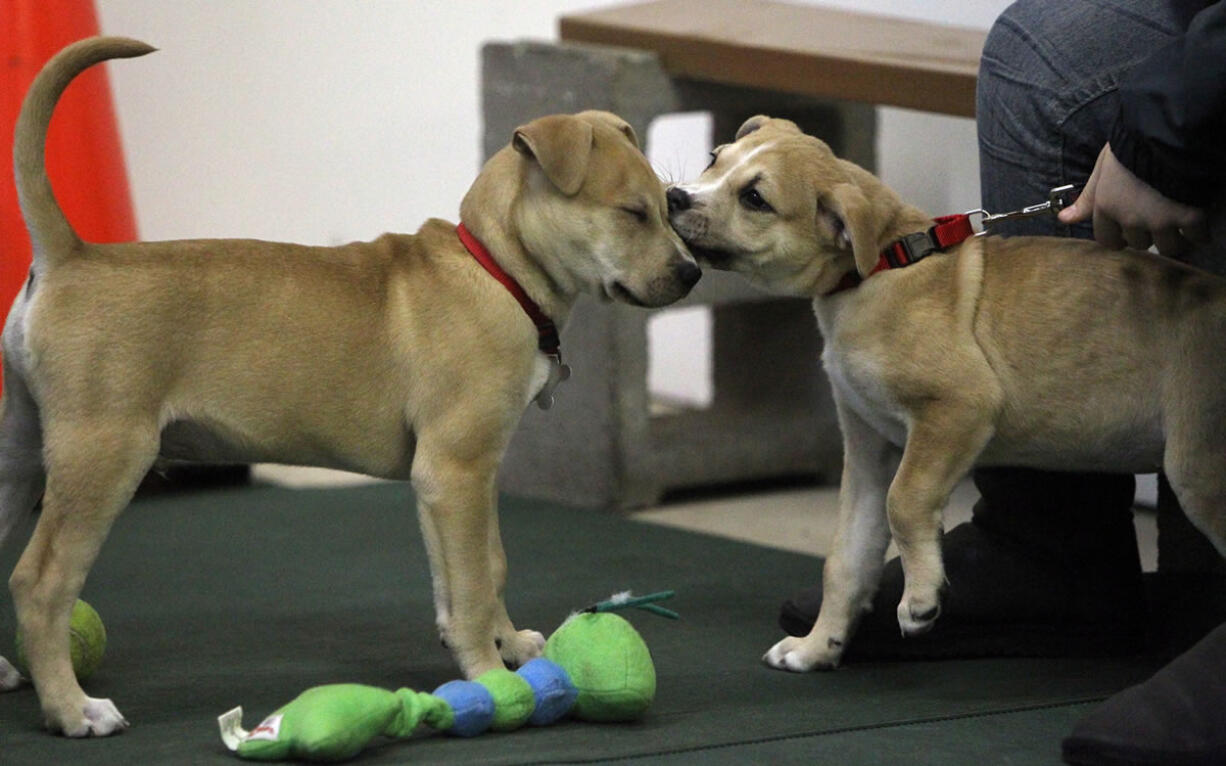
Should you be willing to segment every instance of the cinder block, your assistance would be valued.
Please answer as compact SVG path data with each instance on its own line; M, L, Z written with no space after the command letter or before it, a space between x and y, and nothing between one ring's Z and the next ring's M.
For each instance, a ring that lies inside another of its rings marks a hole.
M559 388L554 408L545 412L532 407L525 413L504 462L499 484L505 491L585 507L627 509L656 503L666 490L802 474L837 483L841 464L841 443L827 381L820 368L821 339L808 301L767 296L732 275L708 271L692 294L677 306L712 305L714 402L707 410L652 416L647 388L647 324L652 311L580 298L562 335L562 353L574 376ZM644 143L653 119L668 113L699 110L712 112L716 143L728 141L743 120L759 112L793 119L805 130L826 140L834 150L868 168L875 167L876 114L872 106L821 102L809 98L670 78L652 53L604 46L518 42L486 44L482 53L484 148L486 157L506 145L517 125L546 114L601 109L619 114L633 126Z

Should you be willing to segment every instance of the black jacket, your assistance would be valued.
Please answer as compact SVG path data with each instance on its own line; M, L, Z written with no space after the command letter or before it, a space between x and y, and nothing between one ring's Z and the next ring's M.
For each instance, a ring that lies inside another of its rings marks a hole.
M1226 2L1219 1L1194 14L1185 35L1164 47L1132 69L1119 85L1120 113L1111 132L1110 143L1114 155L1125 166L1168 198L1194 206L1203 206L1220 194L1226 169Z

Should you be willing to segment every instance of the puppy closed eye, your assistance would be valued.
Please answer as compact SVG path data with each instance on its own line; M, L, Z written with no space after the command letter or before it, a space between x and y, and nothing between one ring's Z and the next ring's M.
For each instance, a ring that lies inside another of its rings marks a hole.
M743 206L751 210L759 212L774 212L772 207L755 187L748 187L740 193L740 201Z
M648 214L646 208L637 206L622 206L620 209L624 212L633 217L641 223L646 223L648 219Z

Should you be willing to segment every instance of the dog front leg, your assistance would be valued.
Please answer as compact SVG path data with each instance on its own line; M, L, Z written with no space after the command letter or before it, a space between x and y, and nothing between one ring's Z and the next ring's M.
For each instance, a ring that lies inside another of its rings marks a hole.
M903 595L897 610L900 628L904 635L918 635L931 629L940 613L940 595L945 579L940 543L942 535L942 518L944 507L955 485L971 468L993 433L992 421L967 402L941 402L930 405L913 419L901 463L888 492L887 511L891 532L898 546L905 582Z
M497 460L487 455L462 457L423 438L419 443L412 474L413 485L418 497L418 511L430 558L440 635L453 654L466 677L473 678L488 670L503 666L496 634L504 619L509 622L500 606L490 552L490 536L496 533L494 497ZM518 649L518 641L506 641L508 651Z
M496 604L495 630L496 642L504 663L516 668L531 659L540 656L544 648L545 638L540 632L533 630L516 630L508 615L505 605L505 592L508 568L506 556L501 539L498 513L494 512L491 516L489 547L491 570L495 586ZM496 495L491 501L491 507L496 508Z
M844 440L844 466L839 495L839 518L830 553L823 568L823 599L818 619L808 635L803 637L786 637L769 650L763 659L771 667L798 672L836 668L861 616L869 608L879 582L890 535L886 514L886 492L899 461L900 451L879 435L852 411L840 406L839 411Z

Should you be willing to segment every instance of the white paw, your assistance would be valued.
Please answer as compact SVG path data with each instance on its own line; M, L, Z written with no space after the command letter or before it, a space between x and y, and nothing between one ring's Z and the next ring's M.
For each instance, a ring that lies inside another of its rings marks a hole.
M75 738L98 736L106 736L123 731L130 725L110 699L87 698L81 712L81 717L70 723L57 727L50 723L52 729L59 728L66 737Z
M9 691L16 689L22 685L23 679L21 675L13 665L3 657L0 657L0 692Z
M762 658L765 663L771 667L792 672L807 672L813 670L831 670L837 667L841 656L842 646L822 648L813 641L808 637L797 637L789 636L775 644Z
M935 600L926 600L904 597L897 610L898 622L903 636L914 636L926 633L934 627L941 610L939 602Z
M540 632L532 630L520 630L500 639L500 654L505 663L513 667L518 667L532 659L541 656L545 643L545 638Z

